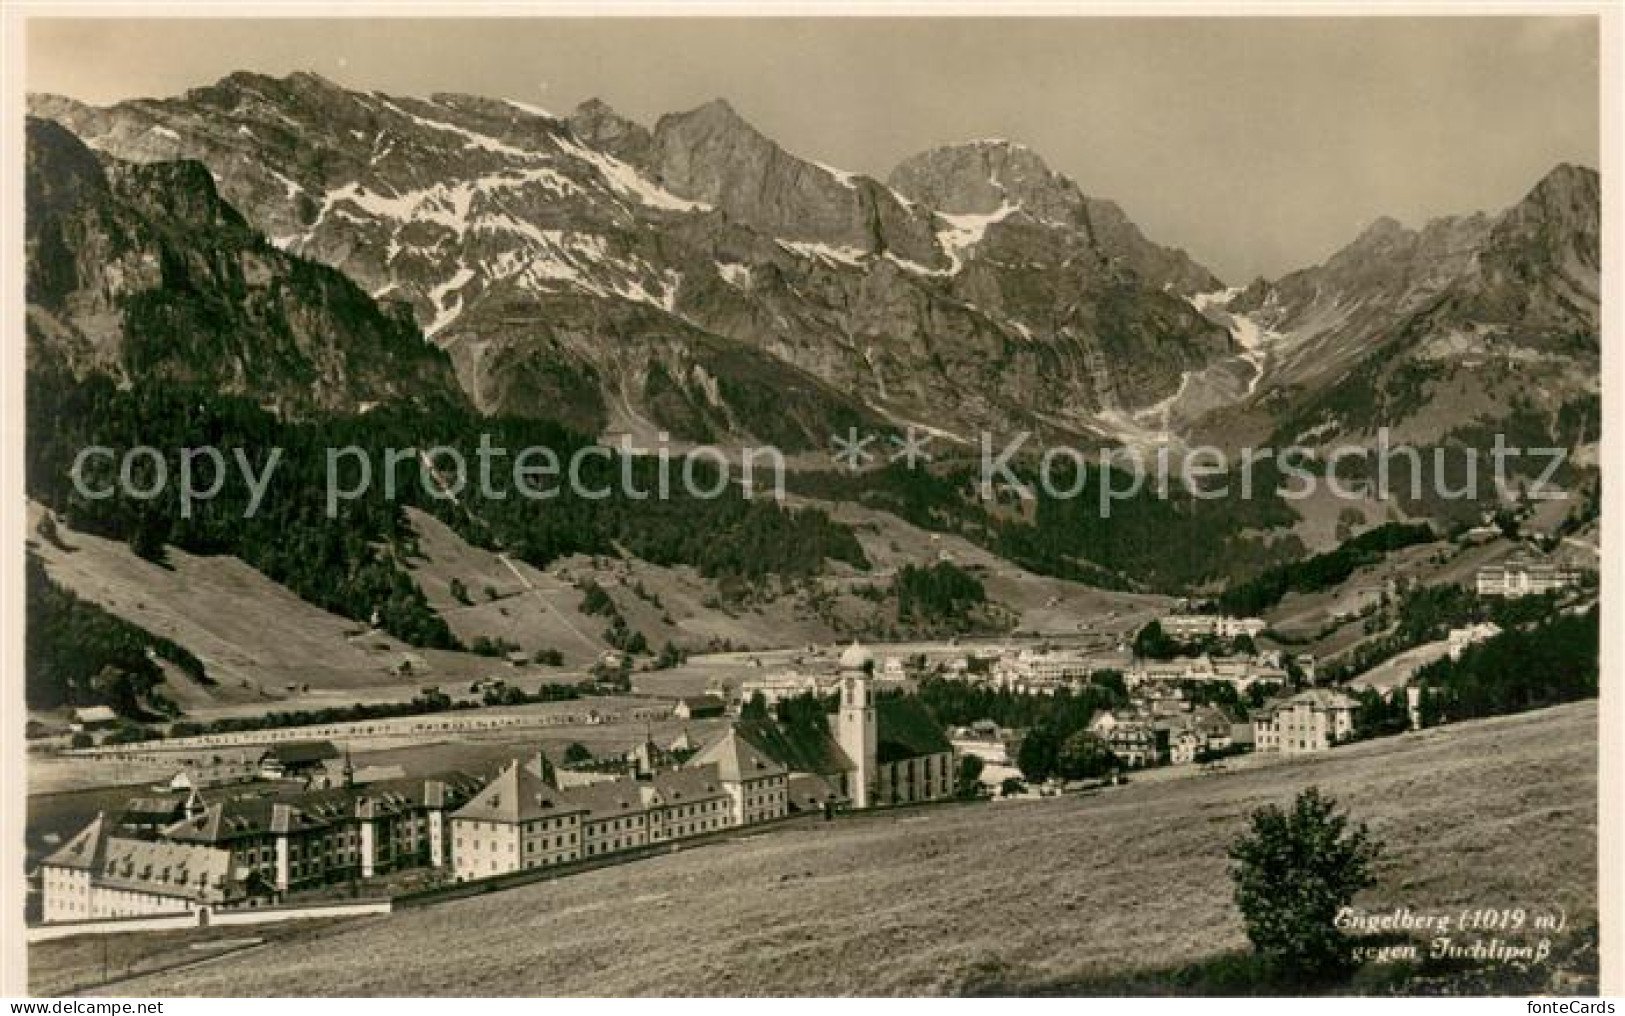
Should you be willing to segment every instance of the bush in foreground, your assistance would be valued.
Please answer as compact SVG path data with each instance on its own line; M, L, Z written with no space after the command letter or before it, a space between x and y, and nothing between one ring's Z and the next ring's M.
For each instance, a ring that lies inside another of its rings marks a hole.
M1238 864L1232 870L1236 900L1255 951L1272 975L1297 984L1323 983L1347 972L1350 966L1350 942L1335 924L1336 915L1361 890L1373 884L1372 866L1383 849L1362 823L1351 826L1347 816L1338 812L1336 802L1312 786L1299 794L1290 810L1271 805L1253 812L1250 831L1230 847L1229 857Z

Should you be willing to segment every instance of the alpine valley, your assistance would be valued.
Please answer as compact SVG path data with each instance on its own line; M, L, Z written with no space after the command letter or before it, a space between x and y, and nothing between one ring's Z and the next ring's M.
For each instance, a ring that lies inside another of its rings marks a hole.
M500 599L536 589L554 563L618 560L667 599L620 596L610 635L584 635L572 592L548 609L545 636L513 623L517 648L597 649L639 635L689 648L898 633L870 627L877 595L895 607L904 569L949 557L978 563L988 598L954 601L939 622L1004 631L1082 595L1204 594L1345 539L1350 526L1440 516L1430 504L1369 504L1351 519L1270 499L1249 507L1139 498L1098 520L1046 506L974 502L959 472L985 432L1089 448L1160 443L1370 445L1381 430L1422 445L1478 447L1497 429L1574 452L1565 484L1591 484L1600 423L1599 186L1593 169L1557 165L1512 207L1407 226L1382 218L1326 261L1274 280L1221 280L1182 251L1147 238L1122 208L1054 170L1022 143L984 138L917 153L878 181L787 152L721 100L640 125L595 99L561 115L505 99L446 94L420 98L351 90L306 72L279 78L239 72L183 95L93 107L62 96L31 95L27 159L30 410L30 498L107 562L78 570L49 537L37 544L54 580L140 624L130 606L182 572L209 589L208 557L237 558L330 616L373 621L403 643L450 653L509 623ZM513 441L774 444L801 470L791 502L556 504L543 520L508 504L477 520L433 497L353 512L343 534L317 530L315 505L288 499L259 526L77 499L61 476L73 444L131 435L135 421L160 418L243 442L428 440L421 422L463 436L487 420ZM889 468L849 477L814 455L850 429L930 434L938 467L910 479ZM221 640L179 615L158 626L219 669L257 637L292 645L270 626ZM488 603L472 604L452 560L490 579ZM156 569L149 574L114 552L122 540Z

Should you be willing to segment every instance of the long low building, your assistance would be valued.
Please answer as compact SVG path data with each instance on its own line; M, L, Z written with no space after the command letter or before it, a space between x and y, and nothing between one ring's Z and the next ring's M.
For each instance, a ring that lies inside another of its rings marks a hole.
M1281 667L1255 656L1214 657L1204 653L1193 657L1179 657L1169 660L1142 660L1135 663L1124 675L1130 689L1149 682L1225 682L1243 691L1257 684L1284 684L1288 679L1288 673Z
M1480 596L1517 598L1561 592L1579 585L1580 572L1553 560L1538 559L1528 555L1517 555L1500 564L1481 567L1476 574L1476 590Z
M712 832L734 825L732 800L716 764L657 771L642 779L629 776L560 788L551 764L539 757L529 763L513 762L450 818L454 878L461 881L561 865Z
M1243 636L1255 638L1268 628L1267 623L1262 618L1237 618L1221 615L1185 614L1164 616L1158 623L1166 636L1179 640L1191 640L1205 637L1236 638Z
M38 874L46 922L180 913L201 908L235 907L279 902L292 894L413 869L442 870L452 863L447 824L449 814L478 792L484 781L467 774L453 774L269 796L243 791L211 801L195 790L184 800L133 799L124 813L99 817L40 863Z
M731 724L679 767L656 768L665 755L653 744L632 751L635 773L569 781L540 754L527 764L515 760L489 781L460 773L282 794L243 793L212 800L195 791L183 803L144 799L134 802L127 824L99 820L45 860L40 872L48 921L168 913L199 907L241 906L413 869L445 871L461 881L560 865L842 805L866 808L948 799L955 793L955 754L943 731L912 698L875 696L870 680L873 659L856 645L842 656L840 711L823 722L784 724L760 716Z

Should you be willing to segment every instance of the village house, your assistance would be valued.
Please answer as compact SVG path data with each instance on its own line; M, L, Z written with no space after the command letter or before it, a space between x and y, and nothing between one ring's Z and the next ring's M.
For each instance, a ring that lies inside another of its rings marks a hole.
M967 727L954 728L950 735L950 743L957 756L974 755L987 764L998 765L1011 765L1008 747L1009 734L991 720L979 720Z
M1168 731L1158 729L1152 722L1136 719L1120 719L1107 730L1104 736L1108 747L1121 765L1130 768L1142 768L1156 766L1164 763L1169 756Z
M263 753L259 761L260 778L268 780L291 779L308 779L321 775L329 763L341 758L341 753L331 742L322 740L288 742L271 746Z
M1317 688L1268 704L1253 716L1256 751L1290 754L1324 751L1349 739L1353 733L1354 713L1357 707L1356 701L1341 692Z
M119 715L111 708L104 705L81 707L74 710L69 725L70 732L86 732L110 729L117 725Z
M1162 721L1159 725L1167 728L1169 763L1176 765L1194 762L1205 754L1227 750L1232 746L1231 721L1220 709L1209 707L1182 714L1173 719Z
M739 698L741 702L750 702L759 694L770 709L782 701L806 695L821 695L834 687L836 680L834 674L824 677L816 674L785 671L759 677L746 678L739 686Z
M1124 669L1130 661L1124 654L1023 649L1000 657L990 670L989 681L994 686L1024 694L1053 694L1060 688L1081 686L1097 673Z

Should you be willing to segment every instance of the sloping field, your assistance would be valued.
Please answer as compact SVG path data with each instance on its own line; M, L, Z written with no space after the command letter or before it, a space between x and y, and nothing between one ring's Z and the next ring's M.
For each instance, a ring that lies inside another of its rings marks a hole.
M220 703L266 701L282 698L286 683L347 688L389 682L388 667L401 657L402 644L383 635L362 642L348 635L363 626L316 608L237 559L229 557L200 557L170 548L168 569L134 555L125 544L58 527L69 553L41 541L33 541L51 577L80 596L133 623L178 642L200 657L219 686L206 690L206 697ZM189 705L198 703L197 688L183 693ZM41 509L30 504L30 532Z
M336 994L341 995L887 994L1038 990L1101 974L1194 961L1246 946L1230 897L1224 853L1253 809L1318 783L1389 844L1377 885L1358 902L1371 909L1477 906L1567 909L1571 926L1595 917L1596 707L1582 703L1348 747L1319 758L1122 788L1099 796L901 812L782 831L391 917L117 987L120 995Z

